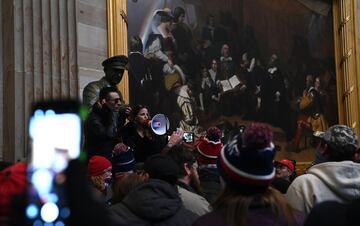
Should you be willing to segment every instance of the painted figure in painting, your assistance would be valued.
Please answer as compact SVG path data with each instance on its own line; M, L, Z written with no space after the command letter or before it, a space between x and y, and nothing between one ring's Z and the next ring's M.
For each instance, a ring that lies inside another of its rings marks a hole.
M289 1L285 0L273 1L249 0L227 0L220 4L214 0L186 1L180 0L129 2L129 19L137 20L135 12L141 11L147 19L136 27L129 26L129 35L139 35L145 44L144 55L149 61L155 92L154 110L168 115L174 127L181 125L185 130L216 125L220 121L229 120L233 123L247 124L253 121L269 122L281 134L275 138L283 145L292 144L299 147L306 131L323 130L329 125L337 123L336 108L336 82L334 68L334 55L331 4L321 0L317 4L304 0ZM232 78L238 81L225 92L222 86ZM311 104L304 108L299 100L311 95ZM307 75L313 75L313 82L309 85L305 84ZM315 108L318 114L309 114L307 108ZM308 117L302 121L303 115ZM169 109L178 109L170 112ZM306 95L302 94L306 89Z

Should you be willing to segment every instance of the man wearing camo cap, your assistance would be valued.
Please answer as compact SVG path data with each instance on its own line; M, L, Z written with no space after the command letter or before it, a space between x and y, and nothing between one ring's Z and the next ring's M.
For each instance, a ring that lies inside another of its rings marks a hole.
M326 201L337 201L341 203L348 203L353 200L360 198L360 171L359 156L358 137L350 127L343 125L334 125L324 132L315 132L314 136L320 139L320 146L319 153L323 158L324 162L313 166L309 169L307 173L296 178L289 187L286 196L291 206L298 210L308 214L314 205Z

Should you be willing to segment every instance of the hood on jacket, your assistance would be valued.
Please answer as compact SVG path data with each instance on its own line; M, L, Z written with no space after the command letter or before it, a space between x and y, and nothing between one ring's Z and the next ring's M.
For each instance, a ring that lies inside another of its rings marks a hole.
M154 179L150 179L148 182L137 187L131 192L127 195L123 201L124 205L136 215L140 218L149 221L161 221L170 217L174 215L179 211L182 206L182 202L175 187L161 180Z
M347 201L350 201L356 198L360 198L360 164L350 161L343 161L341 162L327 162L315 165L309 169L307 173L313 175L319 179L331 190L341 198Z

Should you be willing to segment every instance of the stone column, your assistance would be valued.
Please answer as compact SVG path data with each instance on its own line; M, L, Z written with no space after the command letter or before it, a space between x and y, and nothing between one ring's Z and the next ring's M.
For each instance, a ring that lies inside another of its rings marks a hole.
M28 122L32 105L34 101L49 99L78 97L77 55L76 26L76 0L2 0L2 15L3 27L2 38L3 52L3 106L3 110L3 160L14 161L26 157L28 146Z

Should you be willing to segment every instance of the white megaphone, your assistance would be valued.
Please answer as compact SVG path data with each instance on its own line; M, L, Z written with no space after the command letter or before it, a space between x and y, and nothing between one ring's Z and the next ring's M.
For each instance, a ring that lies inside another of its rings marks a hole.
M150 126L153 132L158 135L165 135L169 128L169 123L170 125L168 118L163 114L157 114L152 118L150 122Z

